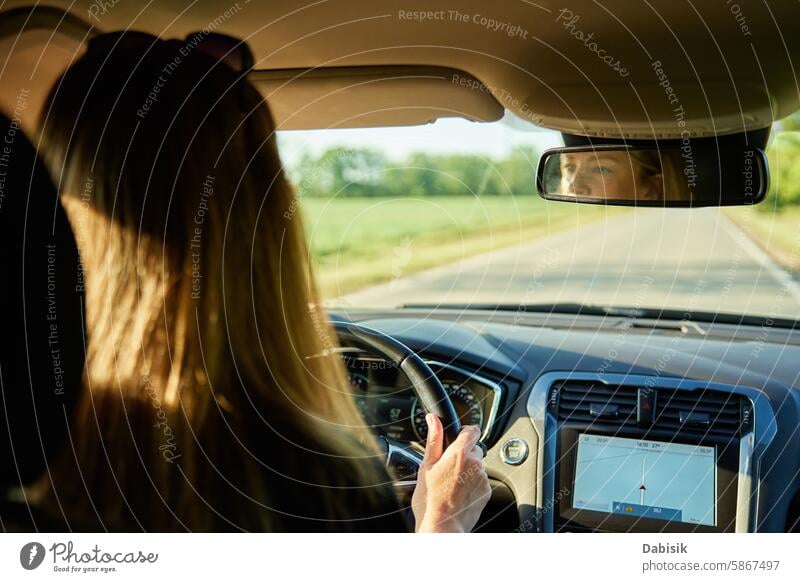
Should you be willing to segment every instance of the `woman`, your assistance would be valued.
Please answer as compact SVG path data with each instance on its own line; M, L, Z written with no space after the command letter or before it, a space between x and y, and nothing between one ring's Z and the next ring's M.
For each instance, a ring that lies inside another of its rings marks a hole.
M225 37L199 33L184 41L163 41L140 32L99 36L54 86L41 120L45 154L77 237L84 268L89 339L85 380L71 451L55 465L42 494L49 506L61 509L73 526L114 530L364 531L404 529L399 506L372 436L357 413L341 361L325 351L334 341L319 306L297 203L277 154L274 123L260 94L245 78L249 53L244 45L224 45ZM431 416L425 463L412 503L418 531L470 531L489 497L475 426L466 429L443 454L441 422Z
M691 201L691 196L687 187L685 178L679 169L680 151L639 150L619 151L598 149L594 151L574 152L565 153L560 156L560 191L561 195L614 200L632 199L650 202L677 201Z
M657 152L633 152L606 150L564 153L560 156L561 194L588 198L617 199L632 198L651 201L663 199L663 189L661 167Z

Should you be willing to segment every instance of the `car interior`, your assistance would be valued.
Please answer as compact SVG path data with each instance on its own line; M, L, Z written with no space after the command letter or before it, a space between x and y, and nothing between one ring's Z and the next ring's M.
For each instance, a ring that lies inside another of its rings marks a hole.
M68 439L71 407L81 381L83 300L77 247L53 183L36 155L36 126L50 87L97 33L129 29L175 39L204 28L245 40L255 56L248 79L262 92L274 115L283 154L299 144L316 153L314 140L376 144L391 158L420 144L456 141L460 152L483 152L483 140L504 146L511 131L549 147L527 166L528 195L551 226L588 212L636 222L636 234L606 246L616 227L587 226L578 240L553 230L554 253L536 245L454 252L450 264L427 258L448 249L432 235L430 248L407 238L390 248L384 275L324 293L357 405L383 444L399 496L411 497L424 450L427 411L442 417L450 440L464 423L479 425L492 494L475 532L800 532L800 288L796 271L764 257L763 247L727 234L742 249L728 252L717 229L724 207L771 205L774 168L768 152L780 121L800 111L800 17L796 1L743 6L734 14L727 3L644 2L575 0L567 8L550 0L493 3L464 0L456 7L417 1L221 2L116 2L49 0L42 4L11 0L0 7L1 128L30 151L3 175L0 191L20 188L52 203L43 209L21 204L0 206L0 252L7 274L2 295L0 454L3 483L26 483L46 471L48 455ZM0 510L0 528L47 529L47 522L16 488L8 490ZM356 253L330 256L333 290L359 261L375 261L367 234ZM653 156L658 167L633 190L604 178L607 166L650 168ZM391 226L394 202L375 202L360 220ZM437 210L432 196L415 208L419 218ZM334 234L339 237L361 216L353 209ZM581 179L582 165L592 166L600 182ZM57 303L60 323L53 331L48 315ZM671 226L652 228L653 216L665 216ZM58 297L40 293L57 279ZM312 229L322 228L324 209L312 221Z

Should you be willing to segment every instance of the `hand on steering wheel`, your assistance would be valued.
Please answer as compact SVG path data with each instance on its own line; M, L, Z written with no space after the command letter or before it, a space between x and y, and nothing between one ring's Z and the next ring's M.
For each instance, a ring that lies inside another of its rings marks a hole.
M491 488L483 466L484 450L479 446L480 428L475 426L465 426L452 444L444 451L442 426L439 418L430 413L426 415L428 432L425 455L418 473L417 484L412 499L412 504L417 532L448 532L453 533L468 532L473 529L491 496Z

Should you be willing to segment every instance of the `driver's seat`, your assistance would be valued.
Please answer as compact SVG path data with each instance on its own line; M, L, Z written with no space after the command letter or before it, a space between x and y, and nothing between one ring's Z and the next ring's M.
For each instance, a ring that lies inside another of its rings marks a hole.
M63 447L69 447L71 416L80 390L84 359L82 272L75 238L58 198L58 193L36 151L15 120L0 114L0 268L4 272L0 289L0 452L0 529L7 531L59 530L64 528L29 505L22 489L48 471L48 461Z

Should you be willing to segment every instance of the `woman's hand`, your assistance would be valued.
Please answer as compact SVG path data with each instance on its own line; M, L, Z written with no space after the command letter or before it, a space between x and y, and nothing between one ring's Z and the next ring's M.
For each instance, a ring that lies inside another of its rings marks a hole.
M480 436L480 429L475 426L465 426L452 444L443 452L443 429L440 418L429 413L426 417L428 432L425 454L418 476L418 481L412 499L412 507L415 518L417 532L468 532L472 530L492 494L483 464L483 450L476 444Z

